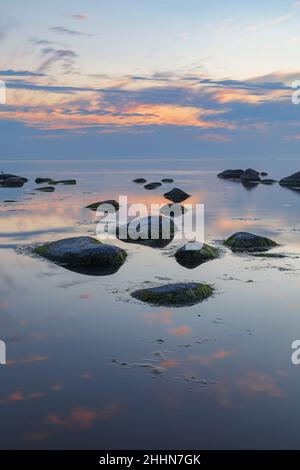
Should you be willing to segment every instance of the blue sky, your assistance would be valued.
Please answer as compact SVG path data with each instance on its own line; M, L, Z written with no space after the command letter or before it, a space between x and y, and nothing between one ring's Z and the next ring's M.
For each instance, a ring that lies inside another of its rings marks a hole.
M7 102L0 106L0 135L2 146L0 158L41 158L174 157L254 156L297 157L300 138L299 107L291 104L291 82L300 78L300 65L298 61L300 38L300 3L281 0L242 2L234 0L112 0L62 1L12 0L2 5L0 24L0 79L7 84Z

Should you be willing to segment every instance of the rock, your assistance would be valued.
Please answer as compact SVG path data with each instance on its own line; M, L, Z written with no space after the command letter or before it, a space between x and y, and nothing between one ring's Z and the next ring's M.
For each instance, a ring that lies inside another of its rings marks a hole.
M55 188L52 186L46 186L44 187L40 187L33 189L36 191L47 192L51 192L55 191Z
M143 187L148 190L152 190L157 188L163 185L161 184L163 183L158 182L155 182L147 184Z
M70 270L84 274L97 275L102 275L111 274L115 272L122 266L126 259L127 253L122 249L112 245L103 244L96 239L86 236L67 238L37 246L34 250L36 254Z
M162 248L168 245L174 237L176 229L174 222L171 218L160 216L151 216L134 220L126 225L117 227L116 236L121 240L128 243L134 243L156 248Z
M260 173L255 170L250 168L246 170L245 170L240 177L240 181L244 183L260 182Z
M193 269L198 266L213 259L217 258L219 253L217 249L206 244L203 244L195 241L193 242L189 242L182 247L178 249L175 255L176 261L181 265L189 269Z
M14 188L15 187L21 187L29 180L26 178L15 175L10 174L0 173L0 187Z
M263 171L264 172L259 173L261 174L259 175L263 177L268 176L268 173Z
M179 204L175 204L171 203L165 205L160 208L160 212L165 216L167 217L171 217L175 218L181 216L189 210Z
M133 182L137 184L144 184L148 181L144 178L136 178L138 179L134 179Z
M109 213L117 212L120 208L120 207L119 203L115 200L107 200L103 201L97 202L91 204L85 207L87 208L96 212L101 205L101 211L104 212L111 212Z
M191 282L192 283L182 283L168 284L157 287L141 289L136 291L131 294L134 298L154 305L180 307L194 305L205 300L213 294L213 288L207 284Z
M300 187L300 172L297 172L293 174L280 180L279 183L279 184L283 186L287 186Z
M180 203L191 197L191 196L182 190L177 188L173 188L172 190L164 194L164 197L169 200L170 200L174 203Z
M247 252L261 252L266 251L277 246L277 243L272 240L265 237L246 232L237 232L229 237L228 239L224 241L224 245L229 247L232 251Z
M59 184L68 185L75 185L77 183L75 179L69 179L65 180L55 180L51 181L51 184L55 185Z
M239 179L244 172L244 170L238 169L227 169L217 175L219 178L228 179Z
M173 179L169 178L165 178L160 181L163 183L172 183L175 181Z
M260 183L264 184L269 185L276 183L277 181L273 179L261 179Z
M42 184L46 183L51 184L53 183L53 180L50 178L36 178L35 181L36 184Z

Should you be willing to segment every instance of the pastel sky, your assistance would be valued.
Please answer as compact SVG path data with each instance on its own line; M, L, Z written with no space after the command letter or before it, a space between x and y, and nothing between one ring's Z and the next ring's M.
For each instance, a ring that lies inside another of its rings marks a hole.
M300 139L300 107L291 103L292 81L300 78L300 1L274 0L255 0L248 2L233 0L76 0L69 1L11 0L1 3L0 32L0 78L6 85L7 96L6 104L0 104L0 120L1 158L45 158L200 157L260 157L297 158Z

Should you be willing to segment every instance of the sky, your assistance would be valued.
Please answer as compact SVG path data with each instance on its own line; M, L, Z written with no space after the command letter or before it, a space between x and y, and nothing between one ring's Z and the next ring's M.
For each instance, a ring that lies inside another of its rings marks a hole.
M0 31L0 80L6 85L6 103L0 104L0 158L76 159L138 158L261 158L298 158L300 138L300 107L291 102L293 80L300 80L300 1L276 0L255 0L248 2L233 0L76 0L69 1L1 0Z

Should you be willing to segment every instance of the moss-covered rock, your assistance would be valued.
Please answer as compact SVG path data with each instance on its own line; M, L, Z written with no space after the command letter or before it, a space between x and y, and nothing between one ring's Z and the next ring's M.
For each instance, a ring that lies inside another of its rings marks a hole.
M196 242L188 242L187 244L177 250L175 257L178 263L185 267L189 269L193 269L204 263L209 261L218 257L219 253L218 249L214 248L209 245Z
M135 298L141 301L160 306L170 306L175 307L190 306L202 302L213 294L213 288L209 285L201 283L176 283L174 284L168 284L157 287L141 289L134 292L130 295Z
M34 248L34 252L42 257L73 271L91 275L111 274L117 271L125 261L127 255L125 251L118 247L101 243L100 241L91 237L81 236L83 237L76 237L68 238L40 245Z
M266 251L277 246L277 243L270 239L266 237L261 236L246 232L237 232L232 235L226 240L224 241L224 245L229 247L232 251L247 252L256 252L254 251L261 252Z

